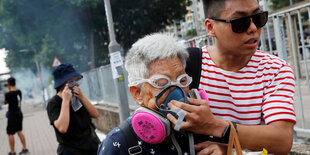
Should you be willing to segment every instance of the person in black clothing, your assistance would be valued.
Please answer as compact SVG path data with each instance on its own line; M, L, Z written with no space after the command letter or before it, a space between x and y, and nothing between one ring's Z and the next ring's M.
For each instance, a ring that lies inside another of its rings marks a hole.
M17 133L23 146L23 150L18 154L24 154L29 152L26 146L26 141L23 133L22 132L22 127L23 115L21 111L21 105L22 95L21 91L17 89L15 85L16 85L15 78L11 77L7 80L7 82L6 86L8 87L9 91L10 92L5 93L5 97L4 104L8 104L8 109L7 116L8 120L7 129L7 133L9 138L10 150L9 155L16 155L14 145L15 144L14 135L17 131Z
M58 93L48 101L47 110L48 116L51 124L54 128L59 145L57 151L58 155L95 155L100 141L97 136L94 130L94 126L91 121L91 117L96 119L99 115L97 110L89 101L83 94L79 87L82 76L77 72L75 70L71 64L64 63L54 68L52 73L54 77L54 87Z

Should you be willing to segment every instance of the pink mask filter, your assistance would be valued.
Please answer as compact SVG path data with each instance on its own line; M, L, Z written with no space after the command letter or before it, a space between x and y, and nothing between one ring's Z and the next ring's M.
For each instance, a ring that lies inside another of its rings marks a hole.
M170 134L170 122L165 118L159 114L153 111L143 107L139 107L136 111L132 117L132 126L136 134L145 142L152 144L156 144L160 143L164 140L166 136Z

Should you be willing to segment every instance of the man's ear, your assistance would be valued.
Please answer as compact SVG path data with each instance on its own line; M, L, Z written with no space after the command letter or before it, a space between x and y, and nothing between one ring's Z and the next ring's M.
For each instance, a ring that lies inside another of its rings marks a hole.
M137 86L132 86L128 88L130 89L129 90L133 98L136 102L137 103L141 103L142 101L141 92L141 88Z
M206 32L210 35L208 36L215 37L214 25L214 21L208 18L205 20L205 24Z

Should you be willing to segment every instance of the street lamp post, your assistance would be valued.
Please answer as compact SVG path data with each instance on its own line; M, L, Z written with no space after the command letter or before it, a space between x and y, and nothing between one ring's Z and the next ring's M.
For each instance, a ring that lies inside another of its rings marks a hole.
M116 95L118 96L119 110L119 115L120 121L122 121L126 120L130 113L129 112L129 108L124 79L123 68L122 66L114 66L112 62L111 61L112 72L114 68L119 76L119 78L114 78L114 83L116 90ZM115 34L114 29L112 15L110 3L110 0L104 0L108 27L109 31L110 42L109 45L109 52L110 56L115 55L118 51L119 53L121 48L120 46L117 42L115 38Z

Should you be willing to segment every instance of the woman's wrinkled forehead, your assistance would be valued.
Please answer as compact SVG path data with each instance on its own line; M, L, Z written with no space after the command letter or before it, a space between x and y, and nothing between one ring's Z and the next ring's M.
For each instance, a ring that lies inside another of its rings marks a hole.
M156 60L149 63L148 68L148 73L149 73L148 77L152 75L161 73L162 74L169 76L172 76L169 74L181 74L185 72L184 66L182 62L179 58L175 57L167 57L169 58L161 59L156 59Z

